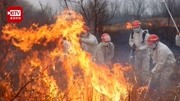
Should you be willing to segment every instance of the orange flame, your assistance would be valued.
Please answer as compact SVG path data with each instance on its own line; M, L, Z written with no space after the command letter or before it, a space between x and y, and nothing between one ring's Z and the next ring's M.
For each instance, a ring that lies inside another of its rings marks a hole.
M145 86L138 88L137 91L140 95L144 92L147 92L148 88L147 86Z
M126 25L127 30L128 29L132 29L133 28L130 22L127 22Z
M35 100L35 98L42 100L60 100L64 101L70 99L74 101L85 101L89 100L96 101L103 99L115 101L126 100L128 99L129 88L131 88L131 86L127 81L124 76L124 68L130 68L128 67L124 67L119 64L114 64L111 72L106 66L100 66L93 62L90 55L81 49L79 42L79 37L80 33L84 31L83 26L84 26L83 17L75 12L71 11L64 11L58 18L54 24L38 27L38 25L33 25L29 28L18 28L14 25L7 24L3 29L3 38L6 40L12 40L12 44L20 49L25 52L30 52L29 56L21 62L20 73L19 77L21 86L27 82L31 80L33 81L26 87L26 91L18 98L22 100L29 98L29 100ZM52 50L40 51L36 51L32 49L35 45L40 45L47 46L49 42L53 42L58 39L61 41L56 44L56 47ZM63 51L64 46L62 44L63 40L62 37L66 37L66 41L68 41L71 46L69 47L68 52Z
M148 25L151 26L152 26L152 23L149 22Z

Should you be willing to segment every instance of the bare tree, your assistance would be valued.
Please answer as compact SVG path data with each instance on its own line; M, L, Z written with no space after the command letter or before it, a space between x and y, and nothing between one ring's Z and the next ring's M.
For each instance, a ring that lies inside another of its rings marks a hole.
M152 0L149 6L151 14L153 18L160 17L162 13L162 6L161 8L162 5L155 0Z
M131 4L130 11L131 12L134 19L141 19L146 10L147 10L148 6L146 4L147 1L145 0L131 0L130 3Z
M42 2L39 1L39 3L41 10L39 12L40 14L38 15L41 15L40 20L41 21L43 22L41 23L46 22L48 24L52 23L52 22L54 19L54 15L58 14L57 13L57 11L53 11L51 7L50 8L48 4L44 5L43 6Z
M158 1L158 2L156 0L152 1L151 0L151 5L150 5L152 17L154 18L154 21L152 22L156 22L156 26L158 24L157 21L162 23L157 26L159 27L161 24L161 26L163 30L163 31L161 35L161 39L166 42L167 42L171 45L175 44L174 43L175 32L175 28L173 28L174 24L173 26L172 19L171 20L170 16L164 3L163 0ZM179 14L180 10L179 9L180 5L180 1L178 0L165 0L165 2L171 13L178 25L178 20L177 18L179 17L180 13ZM156 18L162 18L162 21L161 21Z
M148 4L149 0L121 0L120 4L120 8L118 14L119 12L119 15L124 22L131 20L137 19L139 20L149 15L148 9L149 11L149 6Z
M91 0L87 1L81 0L79 1L70 1L70 2L75 4L76 6L76 10L80 12L84 17L87 24L89 25L92 32L93 33L97 36L98 36L97 31L98 28L101 28L101 26L111 20L115 14L118 8L118 3L116 2L111 2L108 0Z
M46 24L50 24L54 22L55 21L55 17L54 17L57 13L57 11L53 10L48 4L41 2L39 2L40 9L32 8L34 7L27 2L19 2L20 3L17 5L21 5L23 7L24 11L24 17L23 22L19 23L18 26L19 27L28 27L32 25L32 23L35 23L41 26L42 25Z
M127 0L122 0L120 4L120 9L118 10L118 14L122 21L123 22L129 21L129 20L133 19L131 9L130 11L130 7L133 7L130 5L131 1Z
M165 8L165 4L163 2L161 3L162 7L161 5L162 13L162 17L168 18L167 19L165 25L165 33L163 37L163 40L167 41L170 45L173 45L174 42L175 33L172 29L172 25L173 25L172 21L166 7ZM169 8L170 11L174 18L176 17L174 16L176 12L175 8L176 6L177 0L165 0L166 3L168 8ZM173 32L174 34L172 34Z

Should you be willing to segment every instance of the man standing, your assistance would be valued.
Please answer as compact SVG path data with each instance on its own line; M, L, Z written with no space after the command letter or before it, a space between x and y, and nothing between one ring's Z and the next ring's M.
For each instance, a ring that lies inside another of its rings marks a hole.
M152 55L153 63L155 63L155 65L151 71L154 74L155 80L156 78L158 82L159 80L159 84L161 91L167 90L170 86L171 82L170 77L173 72L173 68L175 65L176 60L175 59L174 55L170 49L164 44L160 42L159 43L159 39L157 35L153 34L149 36L147 42L152 52Z
M140 78L141 82L141 83L145 83L148 82L150 71L149 73L150 61L150 53L148 49L148 47L146 41L149 35L148 31L146 30L142 30L141 27L141 22L137 20L136 20L132 23L133 31L130 35L129 42L129 44L133 49L135 53L135 69L134 67L136 75Z
M107 65L109 65L107 66L111 65L111 61L114 56L114 45L111 41L111 37L106 33L105 33L103 34L102 34L101 38L101 42L99 43L97 47L95 56L95 60L98 64Z
M82 49L86 51L92 55L93 56L94 56L96 48L98 44L98 42L95 36L90 33L89 34L89 29L86 25L84 28L84 32L81 36L80 41L81 41Z
M179 48L180 47L180 33L176 35L176 44Z

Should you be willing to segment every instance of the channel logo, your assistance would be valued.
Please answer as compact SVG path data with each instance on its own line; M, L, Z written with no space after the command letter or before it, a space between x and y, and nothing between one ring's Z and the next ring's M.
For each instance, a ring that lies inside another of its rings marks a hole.
M23 18L23 8L19 6L11 6L7 8L7 22L14 22L18 23L22 22Z

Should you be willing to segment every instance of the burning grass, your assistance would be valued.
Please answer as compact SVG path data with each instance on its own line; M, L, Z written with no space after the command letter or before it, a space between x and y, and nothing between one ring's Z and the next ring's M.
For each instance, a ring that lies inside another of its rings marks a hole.
M152 19L147 19L141 20L142 24L142 28L143 28L147 29L146 28L150 29L155 28L167 27L171 28L169 27L174 27L174 25L172 21L167 18L154 18ZM126 22L124 23L111 25L107 25L103 27L103 32L111 32L111 33L124 30L132 30L132 22ZM178 18L176 18L175 21L177 22L177 26L180 27L180 19Z
M54 24L50 25L46 25L39 27L35 24L28 28L19 28L14 25L10 24L6 25L3 29L3 34L2 38L12 43L15 47L19 48L22 52L28 54L25 58L20 61L18 76L19 81L18 85L19 89L15 91L10 90L12 87L5 88L10 91L5 90L5 95L1 97L8 100L24 100L33 101L35 100L44 101L101 101L99 100L108 101L127 101L128 99L129 92L133 86L125 79L124 73L125 71L121 68L128 68L130 67L125 67L119 64L114 64L112 68L115 71L110 71L109 67L98 65L91 60L91 56L87 53L82 50L79 41L79 35L84 31L83 27L84 23L82 16L72 11L64 11L58 18ZM50 49L42 50L35 49L35 45L47 47L50 42L58 41L54 48ZM64 52L63 40L64 36L71 45L67 51L69 52ZM8 94L10 96L4 96Z
M147 87L141 87L136 83L134 79L134 75L124 75L128 73L133 74L130 65L124 66L120 64L115 64L110 68L102 65L98 65L91 60L91 55L82 50L79 42L79 38L80 34L84 31L83 27L85 24L82 16L72 11L64 11L61 15L57 17L57 21L53 24L49 25L45 25L40 27L34 24L29 28L19 28L14 25L10 24L6 25L3 29L3 34L2 38L11 43L15 46L16 51L20 49L22 53L27 55L19 61L17 66L18 72L16 72L16 83L18 80L18 85L16 91L14 88L11 75L9 76L12 72L3 71L5 75L2 79L0 83L1 92L0 93L0 99L10 101L25 101L23 100L32 101L97 101L141 101L145 92L147 91ZM15 57L19 55L15 51L11 51L15 48L12 49L4 60L7 64L15 61ZM66 38L70 45L67 50L64 50L63 41L65 40L62 38ZM49 48L48 45L51 43L55 43L54 47ZM45 49L36 48L37 46L46 47ZM8 65L3 66L8 68Z

